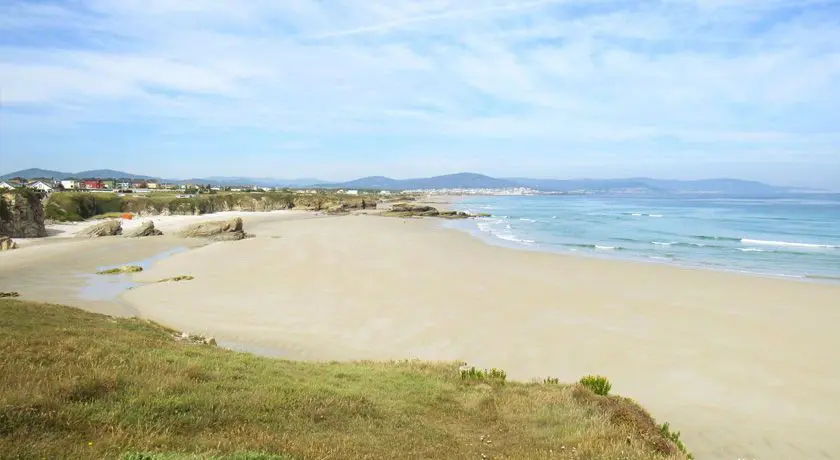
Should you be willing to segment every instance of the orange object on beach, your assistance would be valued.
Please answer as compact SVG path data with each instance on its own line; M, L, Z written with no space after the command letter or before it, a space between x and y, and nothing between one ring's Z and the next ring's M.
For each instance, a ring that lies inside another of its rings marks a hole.
M122 219L130 220L133 219L133 214L131 213L125 213L121 215Z

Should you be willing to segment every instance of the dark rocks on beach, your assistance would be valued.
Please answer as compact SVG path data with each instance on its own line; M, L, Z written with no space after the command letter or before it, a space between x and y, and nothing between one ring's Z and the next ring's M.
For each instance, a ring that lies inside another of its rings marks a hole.
M406 203L396 203L391 206L390 213L405 214L408 216L425 216L434 217L439 215L440 213L437 209L431 206Z
M12 191L3 191L0 195L0 235L15 238L25 238L46 237L47 233L44 221L44 207L38 194L25 188Z
M390 210L384 213L385 216L400 217L436 217L448 219L464 219L478 217L485 217L488 215L476 215L460 211L440 211L432 206L407 203L397 203L392 205Z
M190 225L181 231L180 236L188 238L205 238L217 241L232 241L241 240L249 236L243 230L243 222L241 218L236 218L226 221L218 221L202 222Z
M77 236L98 237L120 235L122 232L122 225L120 219L109 219L86 228L76 233Z
M139 237L158 236L163 235L163 232L155 228L153 221L145 221L137 228L124 235L127 237Z
M174 336L174 339L179 342L187 342L185 343L204 345L217 346L217 340L213 337L206 337L199 335L194 335L187 332L182 332L179 334Z
M4 236L0 236L0 251L12 250L17 248L17 244L9 237Z

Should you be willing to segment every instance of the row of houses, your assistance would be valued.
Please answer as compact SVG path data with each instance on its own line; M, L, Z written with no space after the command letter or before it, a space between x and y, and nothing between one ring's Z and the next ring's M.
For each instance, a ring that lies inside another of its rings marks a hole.
M55 191L66 190L113 190L146 189L174 190L185 188L181 185L151 181L107 179L65 179L61 180L43 179L26 180L18 178L0 181L0 190L5 189L13 189L25 187L48 193Z

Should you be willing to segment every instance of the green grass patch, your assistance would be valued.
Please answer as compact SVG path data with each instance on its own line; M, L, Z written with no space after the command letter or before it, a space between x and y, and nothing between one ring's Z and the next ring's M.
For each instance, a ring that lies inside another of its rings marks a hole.
M668 422L664 422L660 427L660 430L663 436L673 442L682 453L686 455L689 460L694 458L692 454L688 452L687 448L681 440L681 433L678 431L671 431L670 426Z
M176 340L178 332L140 319L118 319L61 306L0 298L0 452L4 458L121 458L135 460L208 459L483 458L550 458L562 446L580 458L648 460L663 458L686 459L643 410L629 400L599 396L578 385L507 382L503 385L477 385L478 371L464 378L457 363L438 363L409 360L394 362L299 362L267 358ZM503 376L481 370L481 381Z
M595 375L590 375L582 378L579 383L594 393L598 395L604 396L608 395L612 387L610 382L606 377Z
M482 370L475 367L470 367L468 368L461 368L460 371L461 379L465 381L476 382L480 382L494 384L505 384L507 377L506 372L503 370L494 368Z
M118 212L107 212L109 213L98 214L93 216L88 219L91 220L102 220L107 219L122 218L122 216L126 213Z
M104 270L95 272L99 275L107 275L128 273L132 273L144 271L142 267L137 265L128 265Z
M193 280L194 278L193 276L189 275L180 275L175 277L165 278L157 281L158 283L171 282L175 282Z

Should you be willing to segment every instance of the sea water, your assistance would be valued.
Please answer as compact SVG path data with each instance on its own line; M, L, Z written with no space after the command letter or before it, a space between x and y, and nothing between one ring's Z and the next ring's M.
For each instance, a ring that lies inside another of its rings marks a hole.
M494 216L450 224L492 242L528 249L620 258L784 277L840 282L840 194L790 194L759 197L708 195L625 195L496 196L470 197L453 203L455 208L466 211L490 213Z

